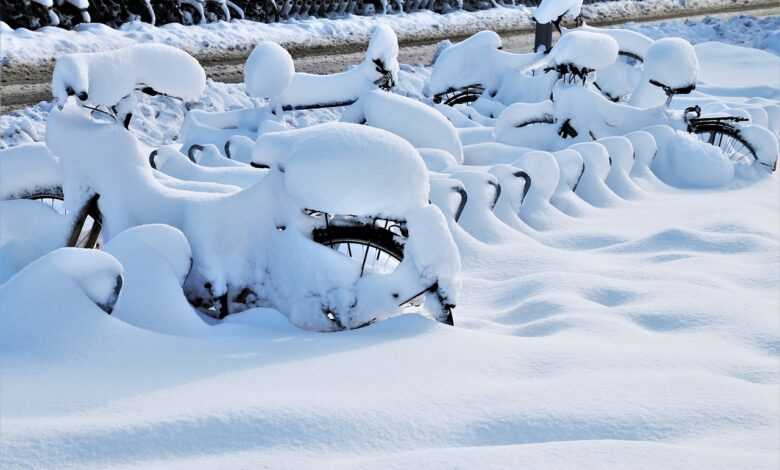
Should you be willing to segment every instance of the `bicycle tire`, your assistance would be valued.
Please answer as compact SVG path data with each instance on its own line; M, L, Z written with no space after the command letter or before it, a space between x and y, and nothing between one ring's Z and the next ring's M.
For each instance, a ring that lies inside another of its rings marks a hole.
M95 196L85 204L75 218L73 227L65 246L71 247L88 248L99 248L99 238L102 226L102 217L97 206L97 196ZM64 199L62 188L56 187L33 190L23 193L6 200L33 200L40 201L55 210L55 201L62 203Z
M752 164L758 161L758 155L753 145L743 136L738 128L726 123L703 123L699 124L693 123L689 125L688 131L698 136L702 141L715 146L721 149L726 157L735 162L742 163Z
M389 257L394 258L399 264L403 261L404 255L402 239L406 238L407 234L406 230L398 224L384 227L374 223L336 224L332 223L323 228L315 229L312 234L312 239L316 242L337 250L345 244L357 244L373 248ZM436 320L447 325L454 325L453 313L454 305L447 304L440 295L438 284L434 284L409 299L399 299L399 306L413 304L415 300L423 297L430 298L438 303L439 311L435 315ZM399 233L392 231L392 226L399 226ZM364 256L370 252L366 249ZM377 254L377 259L381 258ZM361 276L363 272L361 267Z
M338 245L352 243L370 247L390 256L400 263L404 259L403 244L398 241L399 234L377 225L360 223L346 225L330 224L322 228L315 229L312 234L312 239L316 242L335 249Z

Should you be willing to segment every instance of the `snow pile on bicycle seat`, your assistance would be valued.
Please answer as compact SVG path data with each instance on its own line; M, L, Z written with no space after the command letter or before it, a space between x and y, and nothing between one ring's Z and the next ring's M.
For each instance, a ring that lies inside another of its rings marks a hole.
M530 65L540 58L542 54L514 54L499 50L502 44L499 35L493 31L481 31L466 39L448 47L441 52L434 64L428 88L428 93L435 94L472 85L481 85L488 90L494 89L504 75L509 71L515 69L520 70Z
M381 61L386 70L391 73L394 81L397 82L400 65L398 61L399 46L397 36L391 27L385 24L377 24L372 30L366 53L364 64L369 63L374 64L374 61Z
M58 160L51 153L44 143L31 143L0 151L0 199L7 199L24 196L28 191L49 192L55 191L62 183L62 175Z
M450 121L443 115L435 109L416 100L380 90L373 90L362 95L358 101L350 108L351 114L350 118L355 122L363 121L370 126L376 127L389 131L402 137L416 147L421 148L436 148L449 152L459 164L463 162L463 150L457 131ZM354 115L361 112L363 116Z
M538 23L543 24L549 23L555 21L564 16L571 18L575 18L579 16L581 11L583 0L542 0L538 7L534 10L533 17Z
M637 57L643 61L646 56L647 52L654 42L651 38L639 32L627 29L617 28L600 28L584 25L576 30L608 35L617 41L620 53L627 54ZM563 34L570 34L572 30L567 30Z
M139 44L115 50L95 53L80 53L64 55L58 59L55 65L52 80L52 93L55 99L61 103L71 94L75 95L78 99L96 105L113 106L123 98L129 95L138 87L149 86L159 93L170 95L189 101L195 101L204 93L206 77L204 70L194 58L180 49L160 44Z
M396 35L387 25L377 25L373 30L364 60L355 67L340 73L325 75L319 75L299 72L295 73L289 87L273 102L287 106L303 106L315 104L324 104L349 103L354 101L364 92L378 87L381 82L391 79L396 84L398 80L399 64L397 59L398 51L398 44Z
M262 41L253 49L244 66L244 81L247 93L251 96L259 98L274 98L278 96L289 86L295 72L294 62L288 51L274 42L268 41Z
M695 48L687 41L680 38L665 38L655 41L647 51L644 67L644 75L647 80L653 80L672 88L682 88L696 84L699 70L699 65Z
M598 70L607 67L615 62L619 49L618 42L612 37L608 35L589 31L574 30L563 35L548 55L547 62L557 65L569 64L582 69Z
M701 141L697 136L673 129L666 125L650 126L644 130L654 136L658 149L658 153L652 164L652 170L661 180L673 186L687 188L705 188L725 186L733 180L735 175L735 165L723 154L719 148Z
M405 140L382 129L347 123L328 123L305 128L266 134L257 139L253 157L253 162L270 162L272 171L284 172L285 189L300 207L336 214L381 215L402 219L408 210L426 205L429 191L427 170L417 151Z

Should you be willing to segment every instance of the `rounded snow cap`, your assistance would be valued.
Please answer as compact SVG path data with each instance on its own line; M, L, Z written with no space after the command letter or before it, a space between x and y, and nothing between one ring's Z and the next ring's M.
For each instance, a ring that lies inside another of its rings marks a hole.
M267 98L272 99L280 95L290 84L295 73L294 62L288 51L274 42L268 41L261 41L254 49L247 60L244 67L244 80L247 92L251 96L258 98Z
M502 41L500 37L496 32L489 30L484 30L476 33L460 43L465 46L482 48L485 47L491 49L498 49L502 47Z
M656 81L670 88L683 88L695 84L698 76L699 64L694 47L686 40L679 38L664 38L654 42L652 46L648 49L644 64L645 73L648 79Z
M600 33L577 30L564 34L549 54L549 58L555 65L570 64L581 69L585 68L593 70L598 70L613 64L617 59L619 48L618 42L613 37Z

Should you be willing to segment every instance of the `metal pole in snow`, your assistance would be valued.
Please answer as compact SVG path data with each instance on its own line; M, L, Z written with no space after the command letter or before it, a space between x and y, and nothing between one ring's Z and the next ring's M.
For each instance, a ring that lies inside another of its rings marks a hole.
M548 53L552 47L552 42L553 24L549 23L541 24L535 21L535 38L534 51Z

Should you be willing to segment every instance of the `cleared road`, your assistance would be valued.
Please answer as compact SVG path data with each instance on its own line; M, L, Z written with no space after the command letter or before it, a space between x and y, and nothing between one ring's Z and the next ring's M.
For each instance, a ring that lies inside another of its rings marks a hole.
M0 91L0 115L19 108L45 100L51 99L49 83L51 73L48 68L38 71L31 71L22 77L14 77L4 76ZM296 70L305 72L322 74L338 72L363 60L364 44L355 46L320 49L292 50L292 54L295 59ZM771 7L761 6L753 8L744 6L736 10L712 10L699 12L693 15L684 13L660 17L623 18L619 21L592 22L593 25L609 25L630 21L650 23L676 18L700 18L707 16L728 17L746 13L756 16L772 16L780 14L780 4ZM201 60L208 76L216 81L231 83L243 81L243 58L218 61ZM430 64L437 40L401 44L399 55L400 62L411 64ZM505 49L520 52L531 50L533 43L533 32L528 29L502 33ZM463 38L455 36L451 40L458 40Z

